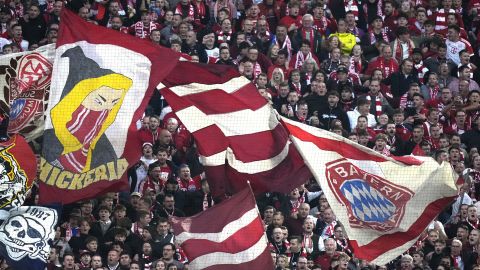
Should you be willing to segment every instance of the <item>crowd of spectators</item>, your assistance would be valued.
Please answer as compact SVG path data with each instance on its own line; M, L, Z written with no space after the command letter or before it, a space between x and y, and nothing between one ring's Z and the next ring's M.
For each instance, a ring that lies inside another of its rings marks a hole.
M40 46L57 42L60 11L67 6L87 21L170 48L189 61L233 66L256 85L259 92L279 114L297 121L336 133L387 156L413 155L430 156L439 162L448 161L463 178L459 195L424 232L417 243L396 260L386 265L375 265L357 258L341 225L317 183L311 179L288 194L266 193L257 198L276 269L424 270L480 270L480 221L478 215L480 192L480 58L479 54L480 24L480 0L219 0L102 0L92 1L72 0L68 2L57 0L0 0L0 49L5 54L35 49ZM190 216L205 210L219 202L218 198L212 198L191 134L185 129L160 94L156 92L143 119L138 122L138 134L143 142L141 159L128 173L131 188L129 193L109 193L102 197L64 206L46 269L188 269L188 257L177 244L168 220L170 216ZM9 269L3 259L0 269ZM4 126L8 117L4 115L0 119ZM33 195L30 204L36 204Z

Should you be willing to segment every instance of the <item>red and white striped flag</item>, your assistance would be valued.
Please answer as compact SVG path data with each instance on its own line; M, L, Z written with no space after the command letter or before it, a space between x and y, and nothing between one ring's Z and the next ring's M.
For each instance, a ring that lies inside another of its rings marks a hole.
M457 178L451 166L447 163L439 164L430 157L387 157L335 134L283 118L284 125L290 131L292 140L319 183L338 219L344 226L354 250L356 257L382 265L394 259L414 245L420 235L430 223L453 199L458 193L454 182Z
M255 193L268 191L289 192L294 188L306 182L311 175L298 152L289 140L288 133L280 123L277 115L274 110L258 92L256 88L249 80L242 76L233 68L221 65L205 65L181 61L158 87L180 120L193 135L212 190L212 194L216 197L242 190L246 185L248 179L251 183Z
M250 188L245 188L230 198L217 205L192 217L182 218L175 217L171 218L176 239L180 244L189 260L189 267L193 269L224 270L247 269L273 269L274 265L267 242L268 242L264 229L262 220L257 209L255 199Z

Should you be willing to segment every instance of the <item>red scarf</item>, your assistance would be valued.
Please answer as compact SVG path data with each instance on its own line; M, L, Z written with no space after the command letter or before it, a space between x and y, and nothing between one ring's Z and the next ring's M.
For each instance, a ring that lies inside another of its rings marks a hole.
M358 4L356 0L344 0L345 10L345 12L349 12L350 11L354 14L356 22L358 19L359 11Z
M417 64L414 64L414 67L417 71L418 76L420 83L424 84L424 78L425 74L429 71L428 68L427 68L423 65L423 61L419 61L421 62Z
M203 1L197 2L199 1L196 1L196 5L198 13L199 20L200 19L206 18L205 17L206 13L206 9L205 4Z
M305 200L304 196L299 197L297 200L296 200L292 202L291 200L291 203L292 207L291 212L295 212L298 211L299 206L303 203L305 202Z
M305 60L309 59L313 59L312 54L310 51L305 57L301 51L299 51L296 55L296 61L294 67L294 69L300 69L302 66Z
M54 0L53 2L47 1L46 13L51 13L53 11L54 5Z
M384 150L381 150L377 149L377 148L376 144L373 148L374 152L375 150L376 152L388 157L392 155L391 154L386 145L383 149Z
M382 103L380 95L381 95L380 92L377 96L373 96L375 97L375 106L376 116L378 116L382 114ZM370 93L366 96L367 100L371 101L373 95Z
M362 60L360 59L359 58L356 62L353 56L350 58L350 66L349 68L350 72L354 73L359 74L362 72Z
M402 62L405 57L404 58L403 51L403 47L401 42L397 38L394 43L395 51L395 58L399 63ZM407 41L409 56L413 55L412 54L413 48L412 44L410 40Z
M312 237L313 233L308 234L308 235L304 233L303 236L303 241L302 245L305 250L308 254L312 253L314 248L313 249L313 244Z
M436 99L438 94L440 90L440 88L438 84L436 84L433 88L429 86L428 88L431 100L432 99Z
M255 62L254 64L254 68L253 72L254 78L257 78L258 75L262 73L261 67L258 62Z
M187 17L193 19L191 20L195 20L195 9L193 5L191 3L189 6L188 14L184 17L183 8L182 4L180 3L178 3L175 10L175 14L178 14L182 16L183 19Z
M223 43L228 42L226 43L230 42L233 31L231 30L227 33L225 33L221 30L217 32L218 41L218 45L219 44Z
M442 9L438 10L437 14L436 12L435 27L435 31L439 31L447 29L448 25L447 24L447 17L448 13L455 13L455 10L451 9L447 10L449 11L447 13L443 7Z
M73 136L77 138L79 142L83 144L82 148L64 155L59 158L59 161L65 169L78 173L82 172L86 164L88 151L93 140L98 136L103 124L107 117L109 112L108 110L98 111L89 110L82 105L80 105L76 111L72 114L72 118L66 125L67 129Z
M144 39L148 39L150 35L150 34L153 30L157 29L157 25L153 22L150 22L148 26L144 26L143 22L140 21L140 22L135 23L134 27L135 29L135 36Z
M380 64L380 69L383 73L384 78L388 78L393 72L395 72L394 60L392 59L389 60L389 64L387 67L385 64L385 60L382 56L379 60L380 61L379 66Z

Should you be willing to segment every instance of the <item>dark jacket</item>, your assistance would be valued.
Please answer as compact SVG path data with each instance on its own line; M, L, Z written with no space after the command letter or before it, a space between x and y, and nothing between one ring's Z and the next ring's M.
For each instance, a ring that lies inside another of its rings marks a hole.
M313 42L313 47L311 48L311 52L317 56L317 58L319 58L321 50L321 46L322 36L317 30L313 29L311 30L314 31ZM293 36L291 41L294 52L298 52L299 51L303 41L305 40L302 35L302 29L299 29Z
M339 119L342 123L342 127L347 131L351 130L350 129L350 123L347 115L339 105L336 106L332 108L328 106L321 108L318 112L318 116L321 124L321 128L326 130L330 130L331 128L331 124L332 120L337 119Z
M22 32L24 39L28 41L30 46L31 44L37 43L42 40L45 36L47 28L46 23L42 15L39 15L37 18L33 19L29 19L28 22L23 19L24 18L20 19L20 23L22 27Z
M400 71L394 73L389 77L383 80L382 83L390 86L390 89L394 99L392 107L397 108L400 102L400 97L405 94L408 90L411 83L417 83L420 85L417 73L414 71L407 76L400 70Z

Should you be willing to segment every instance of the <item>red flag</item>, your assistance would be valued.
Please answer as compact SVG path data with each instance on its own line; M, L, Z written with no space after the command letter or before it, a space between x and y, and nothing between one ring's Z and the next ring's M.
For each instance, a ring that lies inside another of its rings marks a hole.
M159 87L161 92L185 127L193 134L214 196L221 196L226 193L234 193L244 188L249 179L255 192L275 191L282 192L288 192L307 181L311 174L298 153L289 140L287 132L279 122L278 117L274 110L258 92L255 86L245 77L241 77L234 68L218 65L206 65L187 62L180 62L166 78Z
M283 118L285 125L291 133L292 140L319 183L338 219L344 226L354 250L356 257L370 261L378 265L384 265L413 246L418 238L428 225L458 193L454 183L455 173L448 163L439 164L430 157L387 157L335 134Z
M0 209L4 209L22 206L25 200L27 193L31 188L37 172L37 163L36 158L32 150L23 137L19 135L13 135L9 140L0 144Z
M256 207L255 199L250 188L246 188L227 200L192 217L184 218L172 217L173 228L176 239L180 244L190 262L189 264L192 269L224 270L247 269L273 269L273 261L268 246L262 220Z
M68 203L97 196L106 192L124 189L129 186L126 177L122 177L128 168L138 161L141 154L141 145L137 135L135 122L140 119L156 86L172 70L180 56L168 49L162 48L147 41L138 39L115 31L86 22L68 9L62 15L50 93L50 104L46 114L40 178L40 203L59 202Z

